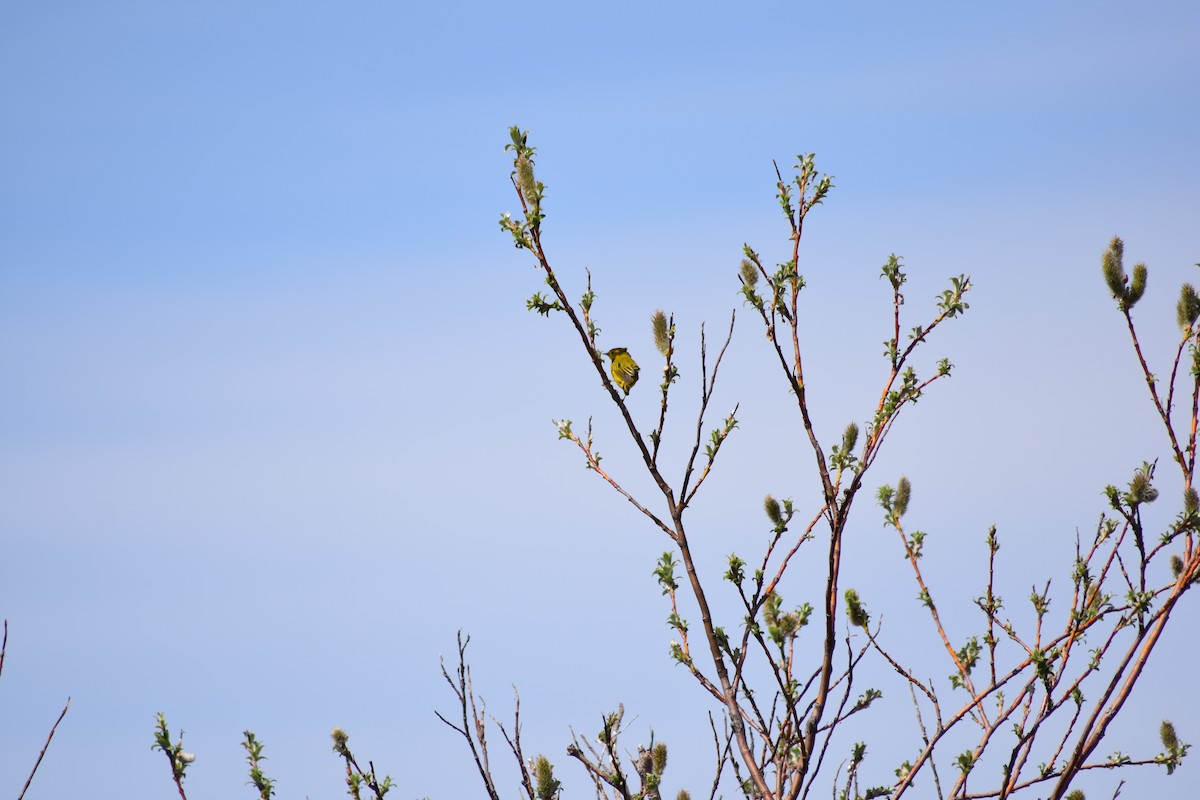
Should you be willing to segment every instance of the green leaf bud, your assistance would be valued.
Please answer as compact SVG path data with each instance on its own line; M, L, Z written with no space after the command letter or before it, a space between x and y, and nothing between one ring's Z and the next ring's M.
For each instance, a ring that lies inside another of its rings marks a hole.
M806 627L809 623L812 614L813 608L810 603L804 603L796 609L795 616L797 620L798 628Z
M552 763L543 755L539 755L535 760L533 766L536 786L535 793L537 800L552 800L561 787L561 783L554 778Z
M847 589L844 595L847 608L847 614L849 621L852 625L866 629L871 617L862 603L856 590L852 589Z
M1189 744L1181 742L1177 736L1173 724L1169 721L1164 720L1161 724L1160 731L1160 738L1165 749L1165 754L1159 755L1155 760L1166 767L1168 776L1172 774L1180 765L1190 748Z
M778 526L782 524L783 520L782 511L779 503L772 495L767 495L764 499L764 511L773 525Z
M1160 730L1160 739L1165 749L1169 752L1178 749L1179 743L1175 729L1173 725L1170 721L1165 720L1161 723Z
M899 518L905 514L911 497L911 483L905 476L901 476L898 482L892 507L896 517Z
M880 486L876 493L876 497L879 504L885 511L891 512L894 499L894 489L890 486L885 484Z
M728 581L736 585L740 585L743 581L745 577L745 562L735 554L728 555L728 563L729 567L723 578Z
M1119 490L1114 485L1109 485L1105 487L1104 492L1111 506L1115 510L1120 510L1121 506L1121 502Z
M1123 267L1123 241L1118 237L1114 237L1102 259L1102 268L1105 281L1113 297L1122 303L1123 308L1126 292L1126 284L1128 280Z
M1081 790L1076 789L1072 791L1066 796L1066 800L1086 800L1085 793Z
M656 346L662 356L666 356L670 347L670 340L668 322L665 313L661 310L656 310L652 317L652 323L653 335Z
M527 143L528 132L522 132L518 126L510 126L510 135L512 143L504 146L506 151L511 149L519 153L526 147Z
M1147 275L1147 268L1145 263L1140 262L1133 267L1133 277L1128 290L1126 302L1127 307L1131 308L1140 300L1144 293L1146 287Z
M652 756L653 770L654 774L662 776L667 763L667 746L665 742L657 742L652 749Z
M1191 284L1185 283L1181 288L1180 296L1177 306L1177 322L1183 332L1188 332L1200 317L1200 296Z
M1125 499L1129 505L1150 503L1155 501L1158 496L1158 490L1152 486L1149 471L1145 468L1136 470L1129 486L1129 490Z
M740 278L743 284L753 289L757 284L759 277L759 272L755 265L748 259L742 259L740 266Z
M521 153L516 159L515 164L518 184L526 200L531 206L535 205L537 200L536 183L533 168L533 161L525 153Z
M671 551L666 551L661 555L655 568L652 574L656 577L657 582L662 586L662 594L667 595L679 588L676 580L674 570L677 565Z
M769 627L774 627L778 624L779 611L782 601L780 596L776 592L772 591L766 596L763 609L764 613L764 618Z
M852 422L846 426L843 435L843 443L842 452L847 453L855 448L859 433L859 429L856 423Z
M882 266L881 277L887 278L895 291L899 292L900 288L906 281L906 275L903 270L904 266L902 260L894 253L889 256L888 261Z

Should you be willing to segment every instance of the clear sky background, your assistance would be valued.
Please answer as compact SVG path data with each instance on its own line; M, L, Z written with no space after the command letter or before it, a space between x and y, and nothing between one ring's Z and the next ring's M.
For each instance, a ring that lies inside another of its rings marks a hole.
M698 325L722 330L739 302L736 270L743 241L779 262L788 248L771 166L812 150L837 187L810 219L801 264L811 397L822 437L868 418L881 384L890 305L878 268L893 251L909 264L908 325L921 323L949 274L973 275L970 313L930 344L923 366L949 355L958 369L903 420L867 485L913 478L912 524L930 532L926 567L957 639L982 632L976 611L987 525L1000 525L1004 592L1016 616L1035 582L1065 593L1075 534L1095 526L1105 484L1125 481L1142 460L1163 459L1159 525L1177 512L1178 483L1119 316L1100 279L1099 257L1113 234L1150 267L1149 291L1137 311L1155 370L1168 370L1178 283L1199 277L1200 5L1180 2L751 4L679 3L0 3L0 614L9 620L8 654L0 687L0 791L15 796L66 696L74 700L28 797L154 798L173 794L164 758L149 749L158 710L198 756L187 782L191 798L249 796L239 739L247 727L263 739L280 798L334 798L344 790L327 732L342 725L354 750L397 779L399 798L481 796L466 750L433 713L455 709L437 662L467 630L479 689L503 719L515 684L522 690L526 752L551 755L571 797L591 796L590 781L563 753L571 727L591 735L618 701L636 716L629 747L654 731L673 746L667 786L702 791L711 778L703 695L667 657L666 607L649 573L667 543L557 439L550 418L594 419L604 463L650 501L627 438L566 323L524 311L541 278L495 223L516 205L503 146L512 123L531 130L547 192L545 243L573 297L591 268L605 346L629 346L645 368L630 405L647 426L656 412L648 317L657 307L676 312L683 376L666 449L678 464L695 414ZM760 500L768 491L814 512L810 456L758 327L742 311L714 402L718 416L740 401L742 422L693 512L692 537L715 582L727 552L756 553L767 533ZM1194 693L1196 598L1189 597L1109 748L1154 755L1159 719L1174 718L1185 741L1200 743L1200 707ZM934 644L893 535L864 502L852 532L849 579L884 618L884 636L898 646ZM908 693L881 673L887 705L860 731L913 735ZM1134 796L1191 797L1197 764L1168 780L1158 767L1127 773ZM879 743L870 783L887 783L902 754ZM517 789L498 735L492 745L506 797ZM785 602L817 601L818 586L785 586ZM1089 796L1111 796L1114 776L1089 776Z

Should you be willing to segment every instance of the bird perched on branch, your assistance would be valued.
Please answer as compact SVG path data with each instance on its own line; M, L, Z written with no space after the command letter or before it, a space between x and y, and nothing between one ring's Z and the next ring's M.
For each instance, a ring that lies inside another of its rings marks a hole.
M611 373L616 384L628 396L629 392L637 381L640 369L638 365L629 354L626 348L614 348L606 352L606 356L611 360Z

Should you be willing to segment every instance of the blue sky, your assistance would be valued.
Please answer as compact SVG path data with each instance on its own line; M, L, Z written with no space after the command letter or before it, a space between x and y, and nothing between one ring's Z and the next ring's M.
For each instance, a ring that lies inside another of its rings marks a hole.
M1102 489L1166 450L1097 264L1113 234L1150 267L1150 288L1139 309L1148 348L1165 373L1178 283L1196 278L1200 11L1193 3L917 4L603 4L206 3L0 4L0 28L0 614L10 621L9 651L1 681L0 784L19 787L66 695L73 703L28 797L161 797L172 791L161 755L149 752L154 713L162 710L199 756L188 782L192 798L247 794L238 741L247 727L263 739L281 797L336 797L342 785L327 731L345 726L353 747L399 780L399 797L466 797L478 792L465 749L432 713L453 708L437 667L460 628L470 632L478 684L497 716L507 713L512 682L522 690L527 750L555 756L571 797L592 790L562 748L619 701L675 747L668 784L706 785L710 745L696 734L702 696L667 659L666 610L649 573L665 544L556 437L550 418L594 419L606 463L644 491L616 418L562 320L541 320L523 309L541 280L495 225L515 204L504 146L512 123L531 130L547 192L546 246L574 295L591 268L605 342L649 355L648 316L658 307L677 313L685 379L669 453L680 453L694 404L698 325L723 327L740 301L735 274L744 241L775 261L786 257L770 164L812 150L837 187L810 219L803 252L813 405L823 437L867 416L878 390L889 307L877 270L893 251L910 265L910 310L928 310L948 274L973 275L972 311L932 346L959 368L902 423L869 484L913 477L917 523L931 532L930 569L967 602L987 525L1000 524L1015 598L1067 567L1076 529L1087 533L1102 508ZM762 535L761 495L813 498L809 462L758 328L742 313L716 403L719 414L741 401L742 424L695 512L694 537L715 572L731 542ZM1157 720L1174 715L1185 741L1200 708L1170 687L1185 680L1193 609L1185 607L1116 747L1155 749ZM911 597L898 557L877 561L878 513L862 505L860 586ZM1186 796L1189 765L1173 780L1137 772L1133 785L1162 798ZM657 412L648 390L631 396L640 419ZM886 713L909 725L907 700Z

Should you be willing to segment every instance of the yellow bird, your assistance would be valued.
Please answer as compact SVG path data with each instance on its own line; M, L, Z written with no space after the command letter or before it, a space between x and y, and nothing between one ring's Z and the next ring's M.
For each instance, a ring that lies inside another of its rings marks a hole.
M623 390L626 397L637 381L640 369L638 365L629 354L626 348L614 348L606 352L606 356L611 360L611 374L618 387Z

